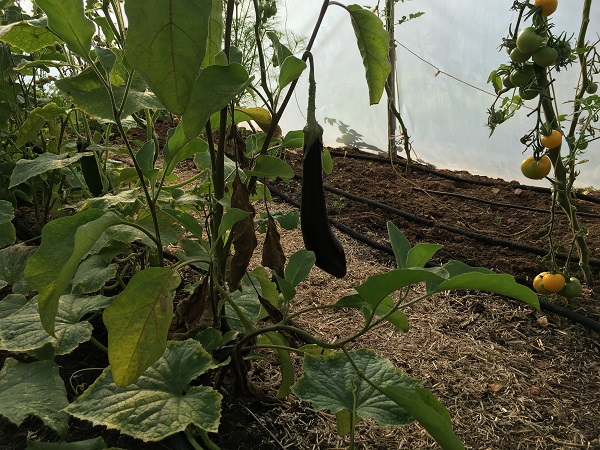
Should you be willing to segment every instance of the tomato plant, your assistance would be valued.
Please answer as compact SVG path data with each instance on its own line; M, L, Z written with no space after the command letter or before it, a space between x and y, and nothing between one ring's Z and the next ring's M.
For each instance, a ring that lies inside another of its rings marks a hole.
M533 282L533 286L536 291L541 294L548 295L553 293L557 293L563 289L566 285L565 278L562 274L556 273L542 272L536 276Z
M530 179L539 180L545 178L550 172L552 165L548 155L544 155L537 161L534 156L529 156L522 162L521 167L521 171L523 175Z
M600 71L597 61L597 43L587 43L586 36L590 20L591 0L584 0L581 27L573 45L570 31L556 32L556 28L550 17L558 8L557 0L536 0L532 1L515 1L511 8L518 13L516 22L509 27L509 35L503 39L502 45L510 54L510 63L502 65L491 73L488 79L494 86L497 98L488 110L488 124L491 136L497 126L511 118L527 101L533 111L527 115L535 119L534 125L519 141L534 153L521 164L521 171L525 177L537 180L545 178L552 172L552 215L556 214L556 207L561 208L568 218L573 238L569 244L578 255L586 284L594 285L594 277L589 264L590 254L585 231L580 224L577 212L571 202L571 195L582 163L587 162L582 156L592 136L597 135L593 123L600 113L600 99L595 95L597 88L594 78ZM572 114L561 113L555 98L554 85L555 71L571 68L577 60L580 73L573 101L562 103L572 105ZM548 224L549 257L552 269L556 269L555 255L559 246L554 238L554 217ZM568 273L569 260L563 272ZM505 76L509 76L509 83L505 83Z

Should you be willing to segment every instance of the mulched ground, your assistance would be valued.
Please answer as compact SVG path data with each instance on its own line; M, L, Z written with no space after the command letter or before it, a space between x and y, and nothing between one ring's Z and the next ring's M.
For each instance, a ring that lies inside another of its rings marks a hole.
M412 306L407 312L412 326L407 334L397 334L389 327L380 327L354 344L354 348L369 347L388 358L409 375L422 380L450 411L455 431L469 449L486 450L600 448L600 336L563 319L497 296L476 292L457 292L438 296ZM508 186L480 186L448 180L416 171L406 178L401 167L379 162L368 162L347 158L334 158L334 173L325 178L328 184L452 226L545 248L548 214L519 210L459 199L422 190L463 194L493 201L548 209L550 195ZM325 412L315 412L294 397L279 401L271 400L278 388L279 372L274 358L254 364L250 380L267 396L224 405L220 436L213 439L224 449L334 449L347 447L349 439L336 435L335 417ZM514 275L519 281L527 282L545 267L535 256L496 246L491 246L432 227L416 224L335 195L327 194L332 217L382 243L386 243L385 223L391 219L413 242L437 242L446 246L437 256L436 264L452 259ZM347 253L348 275L340 281L316 269L300 288L293 306L295 310L333 302L370 276L393 267L391 258L338 232ZM368 421L357 425L357 449L416 449L439 448L417 424L397 429L381 428ZM353 311L334 310L302 315L297 323L328 341L339 340L361 327L362 316ZM110 445L139 449L179 448L179 441L144 445L74 420L70 441L102 435ZM0 420L0 449L20 449L28 427L16 427ZM600 298L587 288L582 297L566 305L594 317L600 314ZM600 255L600 220L581 218L588 230L591 256ZM281 231L283 247L288 255L303 246L300 231ZM96 368L94 347L86 344L79 349L78 363ZM557 241L570 242L564 219L558 215ZM578 210L600 214L600 205L577 201ZM277 186L297 198L298 182ZM300 173L300 154L289 153L289 159ZM33 421L38 437L52 436ZM68 366L64 360L65 376L81 367ZM291 208L288 204L278 203L270 210ZM89 384L94 374L86 373L89 378L75 381Z

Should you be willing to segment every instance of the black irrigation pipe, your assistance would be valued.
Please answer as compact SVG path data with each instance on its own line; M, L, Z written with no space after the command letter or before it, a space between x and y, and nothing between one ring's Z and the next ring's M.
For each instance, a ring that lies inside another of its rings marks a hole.
M500 202L487 200L481 198L450 192L446 192L413 187L412 190L419 191L429 194L431 194L454 197L485 204L513 209L517 209L534 212L549 214L551 210L547 209L535 208L524 206ZM587 213L578 211L577 216L596 218L600 218L600 214ZM557 213L566 214L563 210L559 210Z
M412 163L410 168L450 180L465 183L486 186L510 186L515 188L551 194L551 189L544 187L525 185L507 181L489 180L480 180L465 178L438 170L421 164ZM389 163L389 159L382 157L367 154L355 153L350 153L341 151L329 150L330 155L338 157L358 159L383 163ZM600 197L580 193L575 196L578 199L587 201L593 203L600 204ZM400 159L394 163L406 167L406 160Z
M478 241L489 245L500 246L540 256L547 256L547 251L538 247L498 238L446 225L430 219L426 219L416 215L390 206L376 201L364 198L330 186L324 185L325 190L347 198L382 210L399 216L407 220L430 227L434 227ZM600 259L596 258L589 258L589 264L595 267L600 267ZM556 253L557 258L563 260L567 260L567 255L563 253ZM571 258L574 262L579 260L578 255L572 255ZM295 175L294 178L300 180L303 178L299 175Z
M547 301L543 299L539 299L540 307L544 310L559 315L568 319L600 334L600 322L582 314L561 306ZM336 220L330 219L330 223L341 231L347 234L353 238L368 245L373 248L389 255L394 256L392 248L386 245L377 242L350 228ZM271 193L275 195L296 208L300 208L300 203L287 195L269 183L265 183L269 189ZM433 264L428 264L428 266L433 266Z

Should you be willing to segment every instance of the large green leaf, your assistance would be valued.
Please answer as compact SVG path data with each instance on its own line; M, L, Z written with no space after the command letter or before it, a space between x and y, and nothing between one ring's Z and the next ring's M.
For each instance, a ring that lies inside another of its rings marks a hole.
M125 386L136 381L143 372L160 358L166 347L168 330L173 317L173 303L174 291L181 281L178 273L170 269L159 267L150 267L139 272L131 279L124 291L114 298L113 304L104 311L103 319L108 331L108 353L113 379L118 386Z
M289 257L288 263L285 269L285 279L295 287L307 277L316 261L314 252L303 249L301 249Z
M69 416L63 410L68 404L66 390L59 374L58 365L51 361L39 361L26 364L19 362L12 358L7 358L0 373L0 414L18 426L30 415L39 417L45 424L61 435L66 434Z
M57 219L47 224L42 231L42 242L39 249L29 260L25 270L26 281L31 287L39 292L38 299L41 320L45 330L50 334L54 334L55 318L58 307L59 298L69 286L81 260L89 251L107 228L120 222L120 218L113 213L90 209L75 215Z
M208 23L208 35L206 51L202 67L206 67L210 65L216 64L216 56L222 51L223 41L223 0L212 0L212 7L210 17Z
M69 354L80 344L89 340L92 334L92 325L86 321L81 321L82 317L90 313L101 310L110 304L110 298L102 296L84 297L70 294L60 297L56 319L55 337L48 334L42 326L36 297L30 300L21 295L9 295L0 302L0 349L15 352L28 352L42 348L45 344L52 344L56 355Z
M387 224L388 233L392 249L395 256L396 261L398 269L403 269L407 267L407 263L408 253L410 251L411 247L410 243L403 233L401 232L395 224L390 221Z
M277 157L266 155L260 155L256 160L255 164L252 170L246 170L245 173L249 176L265 177L273 179L280 178L285 181L290 181L294 175L294 171L288 163Z
M389 49L389 35L384 26L380 18L371 11L358 5L349 5L347 8L350 13L352 25L354 29L357 40L358 47L362 57L366 73L366 79L368 87L370 104L378 104L381 98L387 78L391 71L391 66L388 55Z
M443 280L442 276L430 269L412 268L406 269L399 269L368 277L366 281L360 285L356 287L356 290L365 301L373 308L377 306L381 300L400 289L414 284L431 280Z
M449 290L466 289L478 290L495 293L516 299L524 302L540 310L539 300L537 296L530 288L516 283L514 277L506 274L484 273L474 271L469 273L460 274L440 283L433 292L441 292Z
M180 0L176 1L152 0L129 0L124 4L128 20L127 38L125 50L127 59L132 66L141 73L150 88L157 96L167 109L177 114L183 114L186 110L195 81L206 52L208 33L208 23L211 12L212 0Z
M112 105L105 86L101 82L96 73L90 70L86 70L73 77L60 79L55 82L56 87L80 109L91 116L111 121L115 120ZM134 81L128 90L125 84L113 85L112 89L117 105L122 103L124 95L128 94L125 103L121 116L126 117L142 109L165 109L154 94L145 90L145 85L138 75L134 75Z
M408 411L429 433L440 445L445 450L463 450L466 448L453 432L449 414L446 408L427 390L422 388L408 389L402 386L388 386L381 388L382 393L397 404Z
M233 330L243 333L247 333L251 331L260 318L261 310L261 306L255 286L260 285L258 281L253 275L250 281L247 274L241 284L241 290L235 290L229 295L244 317L239 317L235 309L227 302L225 304L225 311L228 318L230 318L229 323Z
M14 226L11 221L14 217L14 211L13 207L11 203L5 200L0 200L0 248L9 246L15 243L16 237L16 231Z
M48 153L44 153L38 157L32 160L22 159L18 160L11 176L9 188L16 186L36 176L51 170L60 169L69 166L88 154L84 152L76 154L70 157L67 153L59 155Z
M84 3L80 0L36 0L36 4L45 12L48 18L48 28L64 40L70 50L85 58L89 53L91 46L92 38L95 32L95 24L84 15Z
M372 418L382 426L397 426L412 423L414 419L405 408L401 407L377 390L358 375L344 353L338 352L324 355L306 355L303 364L303 374L294 386L293 391L300 399L311 403L316 410L329 410L334 414L344 410L350 411L365 419ZM421 382L410 378L394 367L390 361L380 357L371 350L362 349L349 352L355 364L369 380L377 386L386 387L399 386L413 391L421 386Z
M72 292L79 294L87 294L97 292L110 280L115 278L119 264L112 262L113 258L120 253L127 252L127 249L113 247L105 249L98 253L89 256L82 261L73 276L72 285Z
M40 50L45 47L52 46L62 41L47 28L47 22L46 18L42 18L11 23L0 27L0 40L22 50L27 53L32 53Z
M197 386L189 387L190 382L213 367L211 355L206 352L199 343L193 340L180 342L170 342L163 356L139 377L136 383L120 388L113 382L111 369L107 368L93 384L74 402L67 408L67 412L81 419L88 420L95 424L117 429L124 433L146 441L157 441L183 430L190 424L210 432L217 432L220 416L220 403L222 396L214 390L205 386Z
M29 258L36 249L35 247L29 246L22 244L18 244L0 250L0 288L8 285L12 286L12 292L18 294L27 294L30 290L24 278L24 270Z
M202 70L196 79L187 109L175 131L169 138L165 160L169 159L193 139L198 137L206 125L212 114L227 106L231 100L245 89L250 84L251 80L245 68L239 64L235 63L227 66L210 66ZM209 157L208 152L197 153L200 159Z
M21 147L31 141L35 140L45 123L54 120L67 112L68 108L58 107L55 103L51 102L42 107L39 107L32 110L23 125L19 128L16 143L16 147Z
M299 78L307 66L304 61L292 55L286 58L281 66L279 77L279 88L282 89L295 80Z

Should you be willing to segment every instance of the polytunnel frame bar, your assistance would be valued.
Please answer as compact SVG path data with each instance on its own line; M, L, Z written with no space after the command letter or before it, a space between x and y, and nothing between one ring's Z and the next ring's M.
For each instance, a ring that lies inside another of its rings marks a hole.
M600 333L600 322L592 318L556 304L552 303L540 298L539 301L541 309L558 315L564 317L593 331ZM379 243L371 239L336 220L330 218L330 223L338 229L353 238L365 244L374 249L378 250L391 256L395 256L391 247ZM300 203L287 195L269 183L264 183L273 194L296 208L300 208ZM426 267L434 267L435 265L427 262Z

